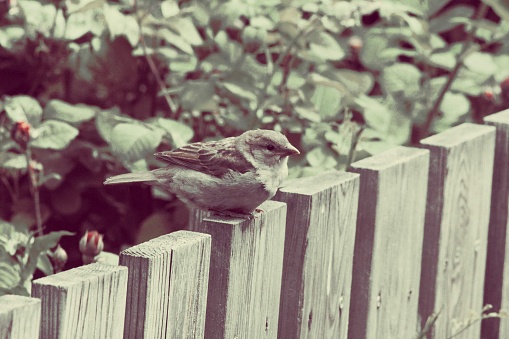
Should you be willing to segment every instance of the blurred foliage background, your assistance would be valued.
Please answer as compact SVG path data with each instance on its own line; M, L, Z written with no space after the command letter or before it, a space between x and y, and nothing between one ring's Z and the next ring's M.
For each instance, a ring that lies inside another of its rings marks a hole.
M68 0L0 0L0 271L0 292L24 293L33 274L51 274L55 268L54 251L59 240L69 256L67 268L81 264L77 241L86 230L96 230L104 235L105 249L113 251L186 226L187 211L175 198L148 186L132 185L105 188L102 183L106 177L128 171L140 171L164 165L151 155L157 151L172 149L191 142L237 135L248 129L264 128L282 131L303 153L290 162L292 177L311 175L330 168L345 169L351 162L400 144L414 145L424 137L465 121L480 122L484 116L509 106L509 5L502 0L411 0L407 1L259 0L163 0Z

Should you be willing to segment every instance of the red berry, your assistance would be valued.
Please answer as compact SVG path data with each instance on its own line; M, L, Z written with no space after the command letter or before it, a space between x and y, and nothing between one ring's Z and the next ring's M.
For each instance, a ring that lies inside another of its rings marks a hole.
M486 89L482 94L484 98L488 100L488 101L492 101L494 96L494 94L492 90L490 89Z

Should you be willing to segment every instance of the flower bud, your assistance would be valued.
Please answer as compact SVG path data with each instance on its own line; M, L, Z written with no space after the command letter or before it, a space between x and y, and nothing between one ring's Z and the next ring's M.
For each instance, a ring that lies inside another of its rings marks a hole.
M61 272L66 263L68 259L68 256L65 250L59 244L50 252L50 256L54 269L55 273Z
M103 235L100 234L96 231L87 231L80 241L79 246L80 252L85 256L94 257L101 253L104 247L103 239Z
M358 36L354 35L349 38L348 43L349 46L354 53L357 53L362 49L363 45L364 44L362 39Z
M24 121L20 121L15 123L11 131L11 138L25 150L27 145L30 140L30 133L31 127L29 123Z

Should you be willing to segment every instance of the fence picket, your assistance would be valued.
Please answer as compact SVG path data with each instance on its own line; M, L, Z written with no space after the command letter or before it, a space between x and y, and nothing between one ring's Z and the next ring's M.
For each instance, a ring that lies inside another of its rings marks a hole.
M420 278L426 195L428 179L429 151L405 147L398 147L352 164L350 170L360 174L360 184L359 207L357 219L357 234L355 245L350 316L349 338L414 338L418 331L418 297Z
M97 263L83 266L32 281L32 296L42 300L41 321L41 339L96 338L121 338L123 333L127 282L127 268L101 264Z
M274 201L267 201L258 207L264 211L251 220L237 218L210 216L193 223L194 230L212 235L212 248L205 334L206 339L225 338L247 338L251 339L268 338L276 338L282 269L286 211L286 204Z
M317 176L297 179L280 189L275 199L288 204L283 277L281 292L279 329L278 338L346 338L348 328L353 248L355 236L355 225L359 187L359 178L357 174L341 172L328 172Z
M479 339L480 333L480 325L479 318L482 311L489 217L494 153L495 127L465 123L441 133L422 140L421 144L430 151L429 180L422 267L419 313L423 324L434 311L439 313L431 334L430 338L447 338L461 332L461 338Z
M40 299L14 295L5 295L0 297L0 338L19 339L24 339L29 338L34 339L38 339L39 335L41 311L41 301Z
M489 116L484 119L486 124L497 127L496 138L495 155L492 185L491 206L490 222L488 240L488 252L487 256L484 303L493 305L495 311L502 309L509 310L509 237L508 219L509 193L509 109ZM509 318L501 319L495 318L482 321L482 331L486 338L509 338Z
M119 263L129 268L129 275L124 338L203 338L204 332L205 316L210 259L211 239L209 235L186 231L177 231L151 240L125 250L121 253Z
M423 149L398 147L352 164L349 172L330 171L316 176L289 180L271 201L263 203L253 219L227 217L196 210L190 214L190 231L173 232L121 252L118 266L97 263L76 268L32 281L32 298L10 295L0 296L0 338L203 338L212 339L235 338L263 339L276 338L456 338L468 339L509 337L509 319L481 320L484 304L494 304L494 311L509 309L509 109L485 118L485 125L464 124L420 141ZM425 321L433 318L433 324L427 327Z

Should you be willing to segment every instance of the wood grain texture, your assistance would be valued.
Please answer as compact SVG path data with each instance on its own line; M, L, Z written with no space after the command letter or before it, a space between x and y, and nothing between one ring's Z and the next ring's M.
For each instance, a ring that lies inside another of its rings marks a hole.
M120 256L120 264L129 267L129 277L124 338L203 338L209 274L211 243L211 237L207 234L185 231L177 231L124 250Z
M426 196L428 181L429 152L425 150L405 147L398 147L352 164L350 170L360 174L360 189L357 219L357 236L355 242L352 288L352 301L350 309L349 338L415 338L419 329L418 309L418 296L420 281L422 248L424 228Z
M436 135L422 140L421 144L430 151L430 161L429 180L423 254L419 311L422 323L434 312L441 311L429 338L445 338L457 334L472 317L480 315L483 305L484 282L494 154L495 127L470 124L463 124ZM462 332L460 338L478 339L480 335L480 323L476 322Z
M121 338L124 330L124 318L127 284L127 268L96 263L79 267L33 281L32 286L32 296L42 299L41 338L77 339L82 338Z
M492 311L497 311L501 309L509 310L509 229L508 225L509 187L509 109L499 113L488 116L484 120L486 124L496 127L496 140L494 166L492 184L491 207L487 252L485 287L484 292L484 305L490 304L494 307ZM501 319L486 319L482 323L482 333L487 338L509 338L509 319L505 318Z
M224 338L247 338L251 339L270 338L276 338L278 321L284 242L286 210L286 204L273 201L267 201L258 207L265 212L255 214L257 218L250 220L225 217L209 217L200 222L194 223L197 230L212 235L212 249L205 334L205 338L209 339Z
M316 176L293 180L279 191L274 199L288 203L283 279L281 293L278 338L346 338L348 326L355 226L359 188L359 178L357 174L333 171Z
M35 339L39 338L39 334L41 315L41 301L40 299L14 295L5 295L0 297L0 338L3 339L27 339L25 338Z

